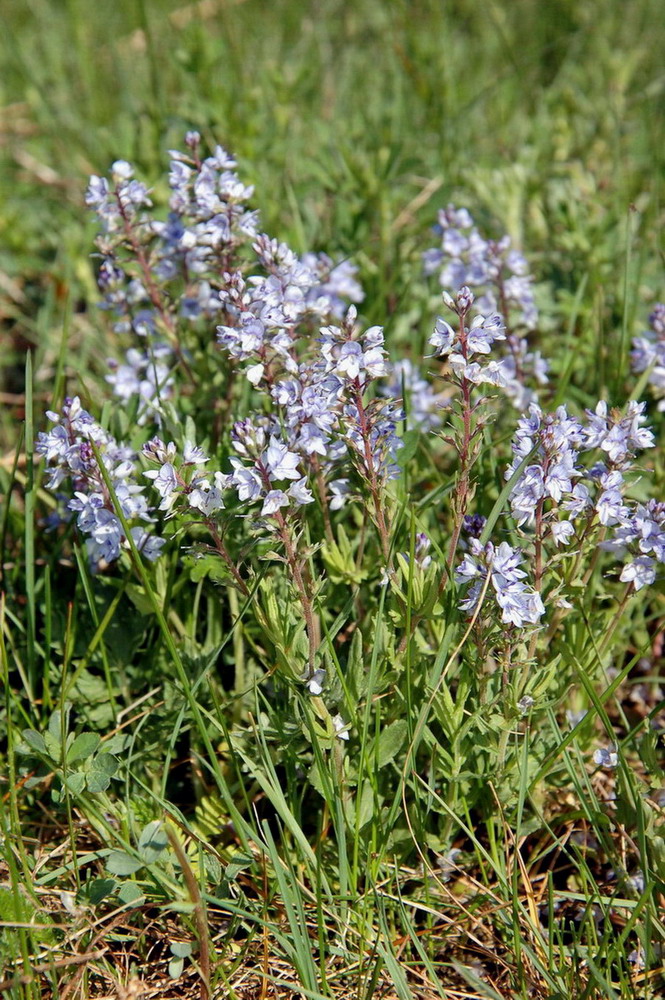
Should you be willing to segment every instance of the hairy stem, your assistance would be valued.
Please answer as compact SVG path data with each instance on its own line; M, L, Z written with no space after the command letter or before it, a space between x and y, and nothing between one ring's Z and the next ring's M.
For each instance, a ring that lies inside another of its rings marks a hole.
M382 553L387 568L390 558L389 534L386 522L381 496L380 484L372 452L370 436L370 428L366 410L363 404L359 382L356 378L354 389L354 400L358 413L359 429L363 443L364 455L364 462L367 474L367 479L373 503L375 517Z

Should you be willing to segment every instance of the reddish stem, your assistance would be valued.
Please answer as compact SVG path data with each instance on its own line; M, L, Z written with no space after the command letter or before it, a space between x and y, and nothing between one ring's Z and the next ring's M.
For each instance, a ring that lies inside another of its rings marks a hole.
M354 400L358 413L359 427L364 449L364 463L366 468L369 487L372 497L376 521L383 557L388 568L390 555L389 536L381 500L380 486L371 448L370 431L366 410L363 404L359 380L355 379L353 388Z

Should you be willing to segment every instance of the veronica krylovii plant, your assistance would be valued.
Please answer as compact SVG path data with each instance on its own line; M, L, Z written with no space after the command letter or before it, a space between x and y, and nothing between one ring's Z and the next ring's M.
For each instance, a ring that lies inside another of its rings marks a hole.
M346 503L368 494L383 566L389 567L391 531L387 481L397 473L395 456L400 443L395 430L404 415L392 391L374 392L378 380L391 373L380 326L361 332L354 307L345 311L345 303L363 298L351 263L336 265L325 255L298 256L284 244L257 232L258 216L244 206L252 192L233 172L234 162L220 146L211 157L202 158L198 134L187 135L187 153L171 152L169 219L157 221L148 191L124 161L114 164L110 181L93 177L86 199L101 220L99 283L118 338L134 340L123 361L112 360L107 380L123 401L136 400L138 425L161 431L143 446L143 457L155 466L146 473L159 495L159 511L178 525L178 537L188 526L205 530L235 585L247 595L253 569L236 561L253 536L275 537L286 565L300 604L308 637L307 678L314 677L320 637L315 606L318 596L309 565L314 549L303 536L320 537L319 523L330 546L336 542L331 516ZM431 389L409 371L417 404L424 414L433 409ZM247 414L226 427L222 452L216 444L224 428L213 414ZM217 346L210 336L210 323L216 324ZM174 440L161 440L164 427ZM217 398L206 404L217 386Z

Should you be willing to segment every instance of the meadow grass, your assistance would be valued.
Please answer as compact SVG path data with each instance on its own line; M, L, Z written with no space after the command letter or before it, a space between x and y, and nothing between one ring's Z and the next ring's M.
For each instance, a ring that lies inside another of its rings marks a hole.
M359 266L363 323L383 325L390 356L421 360L441 306L436 280L423 278L422 261L438 211L450 202L469 208L483 232L509 233L536 275L540 321L537 346L552 364L542 406L592 407L646 398L657 447L644 457L633 497L663 496L662 421L645 378L631 373L630 346L662 292L664 28L658 2L400 2L125 2L109 5L33 0L6 6L0 108L0 298L3 356L0 371L0 661L3 683L0 808L0 991L14 998L127 996L544 998L658 997L663 991L662 580L628 599L602 555L549 567L574 595L574 611L560 621L552 607L536 639L518 637L505 664L445 574L459 467L438 432L405 437L398 478L387 487L388 534L381 540L369 501L335 512L326 546L310 527L302 562L311 593L330 696L349 727L349 742L338 739L325 699L311 696L300 677L311 641L291 573L262 539L229 540L244 590L205 548L201 531L174 528L164 556L151 565L131 546L114 568L94 574L75 530L44 530L56 503L31 444L66 396L78 396L104 427L141 448L136 410L112 400L106 359L126 349L97 305L92 223L82 201L88 177L128 159L162 204L168 198L164 158L190 128L233 152L266 231L300 252L321 251ZM481 434L473 474L474 505L495 540L520 541L504 479L516 414L497 408ZM193 354L209 381L168 429L178 442L227 396L227 375L215 349ZM430 576L418 568L415 546L422 530L432 541ZM596 766L593 752L616 744L617 767ZM227 397L246 416L250 396L236 387ZM381 558L395 569L380 585Z

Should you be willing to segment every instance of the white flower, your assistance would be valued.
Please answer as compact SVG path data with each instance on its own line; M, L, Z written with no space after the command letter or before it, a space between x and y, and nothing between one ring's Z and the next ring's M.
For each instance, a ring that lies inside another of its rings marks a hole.
M261 512L261 516L267 516L276 513L280 507L289 506L289 500L286 494L280 490L272 490L267 493L264 502Z
M302 477L301 479L291 485L288 491L288 495L295 500L297 504L302 505L308 504L313 502L314 498L311 492L306 486L306 478Z
M209 460L201 448L195 445L188 440L185 440L183 450L183 463L186 465L205 464Z
M245 374L248 380L252 385L257 386L263 377L264 371L264 364L258 363L246 369Z
M608 769L614 769L618 767L618 755L614 749L599 748L594 751L593 758L594 762L600 767Z
M655 563L653 559L647 556L639 556L632 562L625 565L621 573L620 578L621 582L633 582L636 591L654 582L656 576Z
M342 740L348 741L349 737L348 726L343 720L340 714L336 714L332 719L333 725L334 725L337 737Z
M300 479L300 473L297 469L300 456L288 450L287 445L279 441L276 437L272 436L268 448L263 456L263 460L267 466L272 480L293 479Z
M309 691L313 696L317 696L321 695L326 676L326 669L318 668L310 678L308 673L306 673L303 678Z

